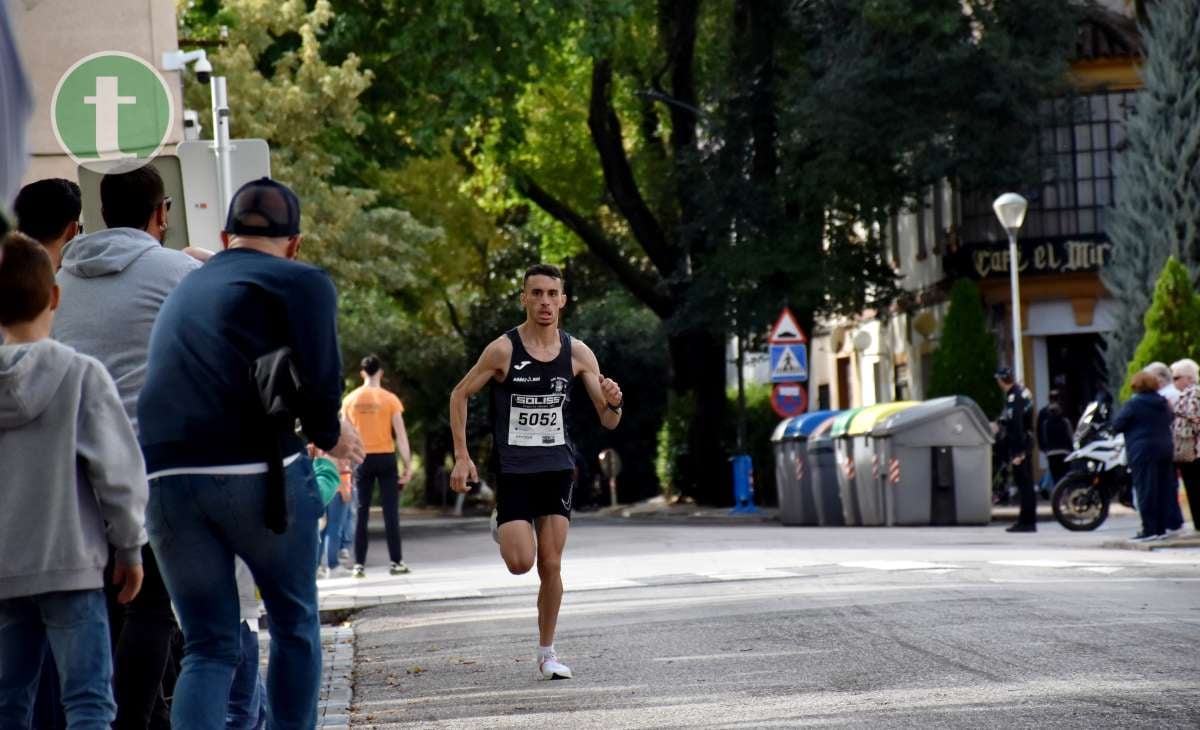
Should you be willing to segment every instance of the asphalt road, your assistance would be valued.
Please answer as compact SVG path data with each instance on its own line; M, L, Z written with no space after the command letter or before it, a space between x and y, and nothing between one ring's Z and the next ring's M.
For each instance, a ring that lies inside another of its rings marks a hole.
M406 535L405 552L415 580L481 585L468 599L411 600L361 611L352 618L356 639L352 724L356 727L758 728L763 727L1200 727L1200 552L1145 553L1099 549L1100 543L1134 530L1131 517L1111 521L1101 533L1073 534L1045 524L1037 535L1007 535L999 525L979 528L803 529L762 526L647 525L580 520L572 529L565 562L568 589L556 644L577 679L547 683L535 679L534 583L524 576L504 585L504 570L482 524L466 522L450 529L418 529ZM382 560L382 543L371 549Z

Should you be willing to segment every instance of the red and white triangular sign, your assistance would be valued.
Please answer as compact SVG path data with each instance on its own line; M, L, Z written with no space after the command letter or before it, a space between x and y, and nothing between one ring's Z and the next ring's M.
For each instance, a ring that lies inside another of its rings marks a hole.
M777 321L773 327L768 337L768 342L775 344L792 343L806 343L807 340L795 317L788 307L784 307Z

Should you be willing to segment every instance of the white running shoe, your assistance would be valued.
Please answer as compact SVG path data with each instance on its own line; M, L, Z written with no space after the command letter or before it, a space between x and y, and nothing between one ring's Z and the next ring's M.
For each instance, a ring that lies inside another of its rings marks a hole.
M490 527L492 539L496 544L500 544L500 539L498 529L498 510L493 509L490 516Z
M389 571L391 575L400 575L409 573L410 569L403 561L391 563Z
M316 578L319 580L325 579L329 577L329 568L325 565L320 565L317 570Z
M363 564L355 564L352 571L352 576L355 578L365 578L365 570Z
M352 561L348 548L341 548L338 553L338 559L340 564L344 567L348 568L352 567Z
M539 678L545 680L571 679L573 675L571 669L559 661L555 653L552 652L547 655L539 657Z

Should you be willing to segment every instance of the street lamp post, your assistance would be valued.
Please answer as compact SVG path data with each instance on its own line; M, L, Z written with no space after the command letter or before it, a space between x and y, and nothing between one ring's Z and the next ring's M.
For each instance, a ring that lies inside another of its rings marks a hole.
M997 197L992 205L997 217L1007 233L1009 242L1009 262L1011 297L1013 349L1013 371L1017 382L1024 383L1019 286L1018 275L1019 261L1017 245L1017 233L1023 223L1027 208L1027 200L1021 196L1010 192Z

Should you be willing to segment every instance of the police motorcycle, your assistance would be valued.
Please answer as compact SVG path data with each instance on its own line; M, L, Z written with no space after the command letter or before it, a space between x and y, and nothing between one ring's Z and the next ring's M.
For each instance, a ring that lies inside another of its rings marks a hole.
M1055 486L1051 499L1054 516L1062 526L1073 531L1088 531L1096 529L1106 520L1113 498L1119 499L1122 504L1132 507L1132 480L1126 464L1124 437L1107 430L1112 406L1106 399L1096 399L1087 406L1076 428L1073 439L1074 450L1065 458L1070 470Z

